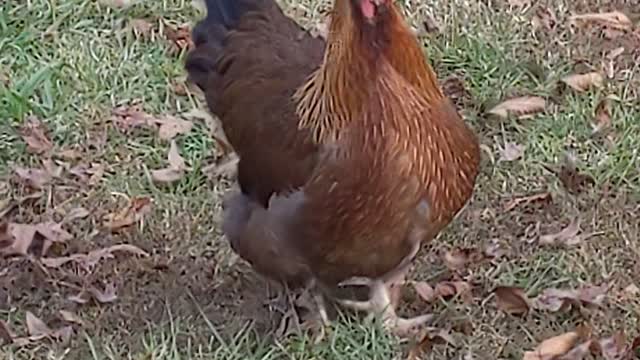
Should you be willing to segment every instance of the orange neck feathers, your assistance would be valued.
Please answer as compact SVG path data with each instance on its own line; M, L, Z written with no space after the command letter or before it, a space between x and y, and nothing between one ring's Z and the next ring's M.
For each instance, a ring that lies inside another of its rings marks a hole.
M406 24L397 7L390 2L384 12L371 22L363 18L352 5L352 0L335 0L323 64L295 94L294 99L297 103L297 112L300 118L299 126L312 129L314 140L319 143L336 139L340 130L352 119L357 118L362 112L374 83L378 77L383 75L380 71L382 62L388 64L421 94L433 101L443 98L436 76L431 67L426 61L421 47L412 31Z

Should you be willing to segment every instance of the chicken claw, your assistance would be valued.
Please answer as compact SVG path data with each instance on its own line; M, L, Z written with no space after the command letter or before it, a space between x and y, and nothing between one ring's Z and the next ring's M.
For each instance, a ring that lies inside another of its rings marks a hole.
M381 314L383 325L393 333L400 337L406 337L410 336L414 333L414 329L432 320L433 316L431 313L410 318L404 318L400 317L396 314L388 284L380 280L358 277L354 277L340 283L339 286L352 286L357 285L370 287L370 299L366 301L358 301L338 299L337 302L343 306L358 311L369 312L370 315L377 314Z

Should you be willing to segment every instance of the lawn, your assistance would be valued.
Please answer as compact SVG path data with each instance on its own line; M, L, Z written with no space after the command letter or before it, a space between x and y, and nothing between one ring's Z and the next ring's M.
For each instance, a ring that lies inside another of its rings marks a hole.
M559 342L568 346L589 341L609 358L628 349L640 333L640 225L634 218L640 209L640 7L632 0L489 1L457 0L403 1L403 6L446 90L481 139L483 154L482 168L473 200L448 229L420 252L404 294L405 314L431 310L437 316L419 344L392 338L374 322L346 314L337 319L319 345L303 335L273 337L277 316L263 305L269 289L233 252L220 232L222 194L233 184L232 172L222 170L227 153L217 140L215 121L206 115L202 95L186 82L183 61L189 45L188 28L203 16L198 3L184 0L4 0L0 6L0 217L10 222L9 230L0 227L0 342L0 358L15 359L404 359L408 357L428 359L520 359L546 339L567 333ZM329 0L281 0L282 6L305 27L319 29L331 4Z

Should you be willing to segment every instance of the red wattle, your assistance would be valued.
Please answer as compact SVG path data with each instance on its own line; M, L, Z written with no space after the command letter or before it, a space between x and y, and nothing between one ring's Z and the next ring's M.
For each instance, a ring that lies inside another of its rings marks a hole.
M375 14L375 7L371 0L362 0L361 3L361 9L362 13L365 18L373 18Z

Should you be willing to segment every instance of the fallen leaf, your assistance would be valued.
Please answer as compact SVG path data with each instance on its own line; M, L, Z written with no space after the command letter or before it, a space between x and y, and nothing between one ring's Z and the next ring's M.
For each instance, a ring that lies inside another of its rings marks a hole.
M2 344L9 344L13 342L14 335L8 326L4 321L0 319L0 339L2 340Z
M492 239L489 243L485 245L483 252L485 257L498 259L506 255L508 251L499 239Z
M154 170L151 173L152 178L155 182L164 183L169 183L174 182L180 180L184 176L185 170L187 170L184 159L180 156L178 148L175 140L172 140L168 156L169 167L164 169Z
M609 288L608 284L604 284L599 286L587 286L577 289L571 289L567 290L561 289L545 289L533 302L535 309L545 310L553 312L558 311L572 304L579 306L590 305L601 306L606 298Z
M430 328L422 337L422 339L409 350L408 359L411 360L417 360L422 359L421 355L426 353L432 350L433 346L439 344L444 344L448 343L454 346L456 343L452 336L444 329Z
M543 204L545 205L551 202L552 198L551 194L548 192L544 192L540 193L536 193L536 194L519 197L514 198L505 204L504 211L510 211L521 205L538 204Z
M556 26L558 22L557 18L554 12L549 8L548 8L541 5L537 7L534 17L532 19L532 24L535 29L541 29L544 31L549 31L553 30Z
M595 185L595 181L591 176L582 173L578 171L577 163L576 157L569 153L565 153L559 169L548 166L545 165L545 168L555 174L569 193L576 195L582 192L586 188Z
M167 39L170 43L170 53L174 55L179 54L184 51L188 51L194 47L193 42L191 38L191 30L189 24L184 24L179 26L175 26L165 21L164 33Z
M70 301L80 304L84 304L88 303L90 299L87 297L90 296L87 292L83 290L79 293L75 295L69 296L67 299Z
M86 254L74 254L70 256L51 258L42 258L41 261L45 266L52 268L57 268L69 262L74 262L79 264L86 268L91 268L98 264L101 260L106 259L113 258L113 254L117 252L123 252L145 257L149 256L149 254L136 246L128 244L120 244L92 251Z
M463 77L455 74L452 74L443 80L442 85L443 93L448 97L449 97L459 110L461 110L469 103L472 98L471 93L467 89L464 82Z
M26 314L26 323L28 332L30 336L36 338L40 337L42 338L50 335L53 333L52 329L47 326L42 320L37 317L31 312L27 311Z
M62 319L67 322L77 324L81 326L84 326L85 324L84 320L83 320L76 314L70 311L64 310L60 310L59 313Z
M25 122L21 128L20 131L21 136L27 145L27 148L30 153L41 154L48 152L53 148L53 144L46 134L46 129L43 123L35 116L30 116L26 118Z
M589 72L591 73L579 74L575 74L567 76L561 79L561 81L573 89L577 91L582 92L586 91L592 88L599 88L603 86L604 81L604 77L598 72Z
M521 145L511 142L506 142L503 148L500 149L500 156L499 161L508 161L506 162L514 161L522 157L524 153L525 146Z
M84 156L82 152L77 149L73 148L71 149L66 149L58 151L57 150L55 154L52 154L59 158L67 160L76 160L81 158Z
M126 132L133 128L136 128L142 126L150 126L154 124L154 117L143 111L139 104L134 106L121 106L112 110L112 116L111 120L116 127Z
M72 239L72 235L62 229L62 225L54 222L49 221L34 225L28 224L9 223L8 230L12 237L11 243L4 247L0 248L0 254L9 255L27 255L32 247L33 248L35 243L39 243L40 253L37 255L44 256L54 242L65 242Z
M228 139L227 139L223 129L222 124L219 118L213 116L205 110L195 108L186 113L181 115L186 118L200 119L204 121L206 126L208 130L208 134L213 138L222 150L223 156L233 152L233 147L229 143Z
M137 197L131 198L128 205L123 209L117 213L107 215L105 221L104 226L111 231L117 231L121 229L132 225L141 220L145 215L151 211L152 199L149 197L141 196L143 197Z
M436 297L436 293L434 289L427 283L422 281L418 281L413 283L413 286L417 294L425 301L429 303L433 301Z
M82 182L92 186L97 185L103 177L105 171L105 167L100 164L93 163L90 168L86 165L82 164L69 169L69 173L75 176Z
M448 298L455 296L459 296L464 302L470 302L472 299L472 292L471 294L472 286L468 282L462 281L443 281L438 283L437 283L434 289L437 297Z
M102 290L96 287L92 286L88 288L89 293L94 297L94 299L100 303L109 303L114 302L117 298L115 286L111 283L107 284L104 290Z
M631 297L640 295L640 289L637 285L633 284L631 284L626 287L625 287L623 291L627 294L633 296Z
M441 26L437 20L430 14L423 14L422 28L424 32L419 34L423 36L429 34L436 34L441 32Z
M64 218L62 223L67 223L71 222L75 220L84 218L90 215L89 211L83 207L78 207L74 208L66 214Z
M593 343L593 340L588 340L575 347L571 350L565 354L557 358L554 358L554 360L582 360L591 353L591 347Z
M530 309L530 301L523 289L517 287L505 286L499 286L493 291L496 298L496 305L500 310L513 315L520 315L528 313Z
M139 36L143 38L148 38L151 33L153 29L153 24L145 19L131 19L129 24L135 35Z
M30 168L26 168L15 166L13 169L16 174L20 179L24 181L30 186L36 189L42 189L52 181L53 179L52 175L47 171L42 169Z
M161 118L154 119L153 122L159 126L159 138L166 140L171 140L176 136L181 134L185 134L191 131L193 127L193 123L192 122L175 117L175 116L168 115Z
M512 115L519 117L528 116L543 111L546 106L546 100L540 97L526 96L524 97L520 97L507 100L501 103L488 111L488 113L499 117L505 119Z
M604 26L623 31L629 31L633 25L632 21L623 13L619 11L611 11L613 12L595 13L590 13L584 14L574 15L569 18L569 21L573 22L578 21L583 21L589 23L595 23Z
M611 127L612 122L609 108L610 106L608 99L605 98L599 102L596 108L594 118L592 135L595 135L607 130Z
M540 245L561 245L569 247L577 245L582 242L582 237L578 235L580 231L580 221L577 217L573 218L569 225L559 232L557 233L545 235L540 236L539 241Z
M599 350L604 359L609 360L616 360L623 359L625 354L630 353L630 348L627 344L625 334L622 332L616 332L613 336L601 339L597 343L597 350Z
M575 345L578 341L580 337L577 332L568 332L545 340L538 345L534 351L525 352L523 360L551 360L557 357L567 354Z
M237 166L240 160L236 153L229 153L224 160L219 163L215 164L211 164L206 166L202 168L202 172L206 175L209 180L215 180L220 177L225 177L229 179L235 178L237 174Z
M456 248L449 251L445 251L443 256L443 260L446 267L450 270L460 270L464 269L471 263L476 263L481 262L485 258L483 254L478 249L474 248Z

